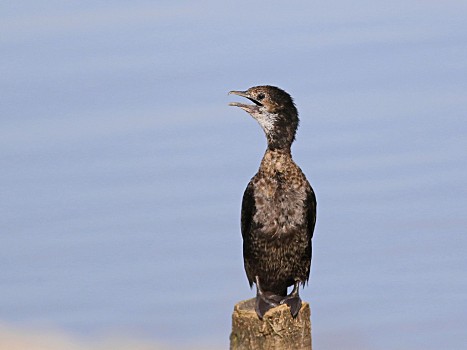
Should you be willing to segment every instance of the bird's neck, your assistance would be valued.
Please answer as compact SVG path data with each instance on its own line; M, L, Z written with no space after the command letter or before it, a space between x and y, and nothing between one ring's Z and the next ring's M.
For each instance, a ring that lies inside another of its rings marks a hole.
M293 162L290 148L284 149L272 149L268 148L266 151L261 163L260 169L265 172L271 174L279 172L280 173L284 172L284 169L289 166Z
M285 139L279 135L271 134L266 134L268 146L268 150L282 152L286 152L290 153L291 146L292 142L293 141L289 139Z
M292 125L287 123L282 124L284 125L276 126L270 130L266 131L266 136L268 145L268 149L272 150L276 150L290 153L290 149L293 142L295 138L296 129L296 125ZM279 123L281 121L276 121Z

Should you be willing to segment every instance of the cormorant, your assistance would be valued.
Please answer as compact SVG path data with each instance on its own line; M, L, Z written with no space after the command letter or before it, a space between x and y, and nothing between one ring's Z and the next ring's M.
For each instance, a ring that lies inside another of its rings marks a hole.
M316 198L312 188L301 170L292 159L291 148L299 122L298 113L291 96L283 90L273 86L256 86L244 91L230 91L229 93L247 98L255 104L245 104L234 102L228 105L240 107L256 119L264 131L267 139L267 148L258 172L250 181L243 195L241 217L241 229L243 240L244 267L251 288L256 283L256 312L261 320L268 310L281 304L289 305L292 316L296 317L301 307L301 300L299 296L299 284L305 285L309 278L312 253L312 238L316 220ZM293 290L287 296L287 287L293 285Z

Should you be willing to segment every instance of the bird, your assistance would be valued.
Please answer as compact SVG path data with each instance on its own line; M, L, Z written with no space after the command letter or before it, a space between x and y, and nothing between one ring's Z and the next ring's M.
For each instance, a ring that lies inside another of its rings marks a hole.
M286 91L274 86L264 85L252 87L245 91L232 91L228 93L249 99L253 104L232 102L228 105L238 107L249 113L259 124L266 135L267 147L258 171L247 185L243 195L241 211L241 230L243 241L243 254L244 266L250 287L256 286L255 310L260 320L270 308L285 304L289 306L292 317L296 318L301 308L302 303L299 293L300 284L304 287L309 281L312 253L312 239L316 221L317 200L314 191L300 168L292 159L291 146L294 141L299 122L297 109L292 98ZM292 291L288 295L286 289L293 285Z

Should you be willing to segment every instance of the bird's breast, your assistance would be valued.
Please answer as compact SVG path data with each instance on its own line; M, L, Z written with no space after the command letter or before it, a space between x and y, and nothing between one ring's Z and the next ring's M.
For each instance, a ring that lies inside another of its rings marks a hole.
M305 223L305 210L306 192L304 188L293 181L289 181L279 175L275 176L265 176L258 178L255 184L255 202L256 210L253 219L257 224L261 233L275 237L291 234L302 228Z

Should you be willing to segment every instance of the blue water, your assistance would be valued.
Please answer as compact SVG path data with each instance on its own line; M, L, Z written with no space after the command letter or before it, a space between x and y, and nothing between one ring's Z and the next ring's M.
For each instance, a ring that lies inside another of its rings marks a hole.
M0 261L0 322L20 327L45 327L81 336L100 335L116 330L178 345L210 343L227 348L233 304L252 295L243 270L239 223L241 196L246 185L257 170L266 144L260 127L247 114L226 104L235 99L226 92L266 83L281 86L294 96L302 121L292 153L314 187L318 200L318 221L315 233L312 274L309 286L300 293L312 306L313 344L317 349L463 349L467 341L467 256L467 38L466 5L456 1L436 2L394 1L389 4L360 1L350 3L336 0L325 4L300 1L288 6L282 2L255 3L181 2L80 2L79 6L59 1L4 3L0 12Z

